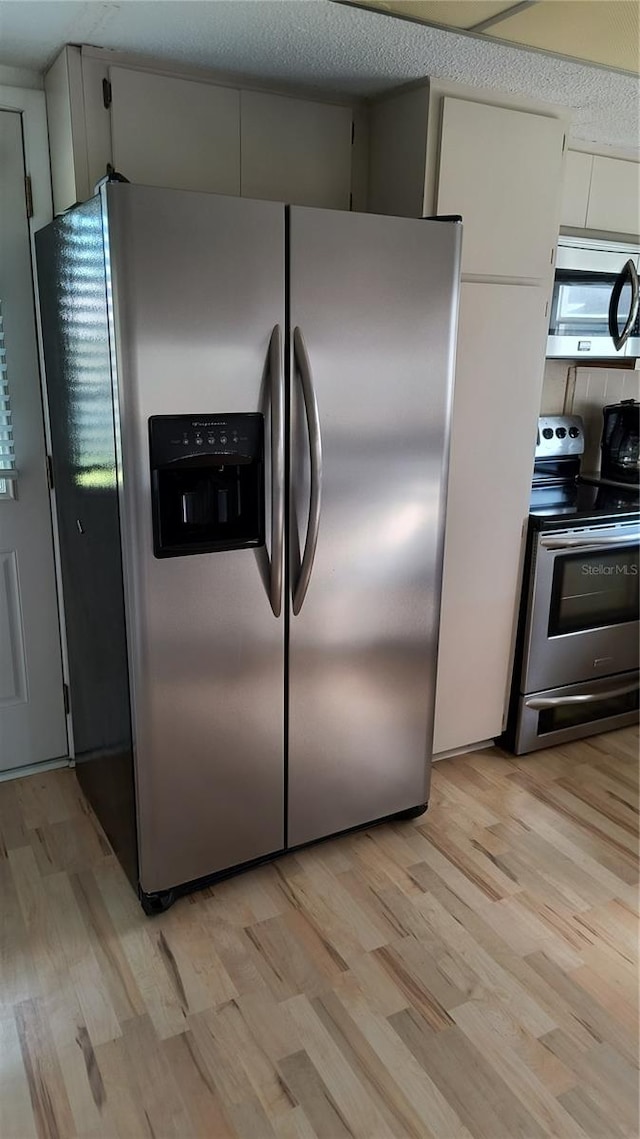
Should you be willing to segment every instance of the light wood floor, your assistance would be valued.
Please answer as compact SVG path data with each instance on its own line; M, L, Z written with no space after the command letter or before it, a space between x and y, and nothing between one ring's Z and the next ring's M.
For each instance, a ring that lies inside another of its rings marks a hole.
M380 828L323 844L180 901L164 917L146 919L68 769L0 785L1 1000L0 1015L0 1133L3 1139L91 1137L245 1139L543 1139L637 1139L637 917L637 731L625 730L517 760L492 751L442 762L435 768L430 813L414 822Z

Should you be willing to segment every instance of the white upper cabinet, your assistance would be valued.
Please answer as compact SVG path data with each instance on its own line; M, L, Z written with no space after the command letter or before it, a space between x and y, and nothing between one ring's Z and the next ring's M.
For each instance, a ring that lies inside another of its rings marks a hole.
M243 196L271 200L284 200L295 204L348 210L350 205L352 112L349 107L305 100L255 91L242 90L241 95L241 192Z
M561 217L561 224L568 227L622 234L637 235L640 231L640 163L577 151L568 151L566 158Z
M368 113L361 107L246 89L235 86L163 74L114 63L89 49L67 45L48 71L45 81L55 212L89 196L110 163L131 181L149 185L284 201L296 204L349 210L352 192L358 209L365 206L368 158ZM354 115L357 121L358 138L353 144L352 127Z
M437 196L437 213L462 215L464 227L462 266L464 274L540 280L548 276L557 234L558 189L560 184L563 155L564 123L556 118L453 98L444 98Z
M587 228L623 234L640 234L640 163L594 155L586 222Z
M199 190L234 195L240 194L240 95L239 90L118 67L110 67L111 96L111 124L113 163L117 170L132 182L181 189Z
M568 227L581 228L586 227L587 210L589 199L589 193L594 157L590 154L568 150L566 157L564 175L560 224Z

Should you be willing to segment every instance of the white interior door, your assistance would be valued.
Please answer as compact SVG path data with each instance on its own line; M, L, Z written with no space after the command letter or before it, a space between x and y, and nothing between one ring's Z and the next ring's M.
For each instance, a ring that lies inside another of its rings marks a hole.
M44 433L34 315L33 285L25 194L25 175L21 115L13 111L0 113L0 302L2 310L1 392L0 425L0 466L11 461L5 456L14 455L17 478L0 478L0 770L4 771L67 755L67 742L50 505L46 474Z

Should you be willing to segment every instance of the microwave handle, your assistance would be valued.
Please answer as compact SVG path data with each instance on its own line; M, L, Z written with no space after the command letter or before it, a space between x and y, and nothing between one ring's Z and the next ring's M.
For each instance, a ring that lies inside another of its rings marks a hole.
M629 338L638 314L640 299L640 290L637 270L633 260L629 259L623 267L614 284L610 299L608 318L609 332L617 352L623 347ZM632 296L629 315L622 332L619 331L618 308L622 292L627 281L631 284Z

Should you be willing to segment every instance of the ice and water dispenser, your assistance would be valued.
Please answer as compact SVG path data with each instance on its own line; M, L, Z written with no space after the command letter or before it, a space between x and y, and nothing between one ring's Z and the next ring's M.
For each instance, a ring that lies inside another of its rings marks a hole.
M225 415L155 416L149 419L154 555L159 558L262 546L264 542L264 422L262 414L229 414Z

